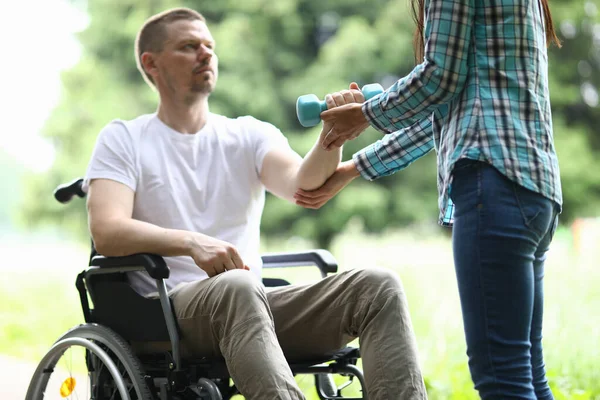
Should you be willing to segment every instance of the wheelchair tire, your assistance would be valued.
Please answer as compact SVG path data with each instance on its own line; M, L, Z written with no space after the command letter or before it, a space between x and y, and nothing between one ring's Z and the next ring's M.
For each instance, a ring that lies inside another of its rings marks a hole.
M200 378L198 382L198 384L202 390L206 392L209 396L208 400L221 400L223 399L221 394L218 388L214 382L208 379L204 378Z
M125 389L125 396L120 395L122 389L116 390L110 398L125 400L150 400L154 398L145 380L145 374L142 366L137 357L123 338L109 328L95 324L84 324L71 329L58 339L50 350L44 357L34 373L26 395L26 400L44 400L48 382L56 364L68 348L75 346L85 347L87 356L86 365L89 369L90 360L93 355L106 366L107 370L103 379L112 377L114 382L115 377L109 364L113 362L113 369L118 363L124 371L117 370L120 381L114 383L118 387L120 382L124 388L125 378L129 387ZM89 387L93 387L98 382L91 382ZM108 363L104 361L108 354ZM90 374L88 371L88 379L92 379ZM96 378L100 380L100 372Z
M333 398L337 396L338 394L337 386L336 385L331 374L324 373L315 374L315 384L319 398L319 399L323 400Z

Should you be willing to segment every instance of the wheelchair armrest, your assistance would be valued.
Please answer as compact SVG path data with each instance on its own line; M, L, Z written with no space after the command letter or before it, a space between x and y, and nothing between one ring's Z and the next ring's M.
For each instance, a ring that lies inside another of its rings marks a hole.
M108 257L97 255L92 258L90 265L102 268L129 267L135 267L139 266L144 267L148 274L155 279L168 279L170 271L163 257L158 255L146 253L140 253L127 256L115 257Z
M318 267L321 272L321 274L324 278L328 273L336 273L338 269L337 261L329 251L322 249L316 249L303 252L274 253L262 255L263 267L268 268L294 267L301 266L314 265Z

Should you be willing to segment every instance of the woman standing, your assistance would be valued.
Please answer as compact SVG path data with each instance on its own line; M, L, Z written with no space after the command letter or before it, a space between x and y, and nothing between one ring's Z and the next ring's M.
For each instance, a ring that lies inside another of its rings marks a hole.
M415 35L415 52L419 63L408 76L401 79L383 93L362 104L349 104L321 113L322 119L334 125L323 141L324 148L338 147L371 126L387 134L385 138L356 153L350 161L342 164L326 184L315 192L297 192L297 203L307 207L320 207L359 174L370 180L394 173L434 148L438 155L438 186L441 224L453 226L454 259L461 303L471 376L482 399L553 399L545 374L542 350L543 282L545 257L556 227L562 201L558 161L554 150L548 83L547 44L559 42L555 34L547 0L413 0L418 28Z

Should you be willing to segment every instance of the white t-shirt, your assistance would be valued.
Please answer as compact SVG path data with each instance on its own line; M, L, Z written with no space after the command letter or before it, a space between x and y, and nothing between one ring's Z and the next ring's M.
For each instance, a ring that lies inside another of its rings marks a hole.
M243 260L259 278L262 266L259 250L260 224L265 198L265 189L260 180L259 176L265 154L277 146L289 146L287 140L279 130L272 125L248 116L232 119L210 113L206 124L197 134L182 134L167 126L153 113L128 121L115 120L107 125L99 134L85 178L84 190L91 180L101 178L114 180L130 187L135 193L133 218L167 228L199 232L233 244L238 250ZM164 257L171 271L166 288L171 289L180 283L204 279L208 276L188 256ZM146 274L141 272L129 274L132 286L143 295L156 291L155 281Z

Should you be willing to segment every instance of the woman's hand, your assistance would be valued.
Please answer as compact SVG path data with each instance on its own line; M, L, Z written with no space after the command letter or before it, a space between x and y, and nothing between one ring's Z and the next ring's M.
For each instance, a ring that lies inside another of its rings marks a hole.
M330 129L324 136L321 143L322 147L327 150L341 147L346 141L354 139L360 135L370 125L362 111L362 103L352 103L329 109L320 114L325 126Z

